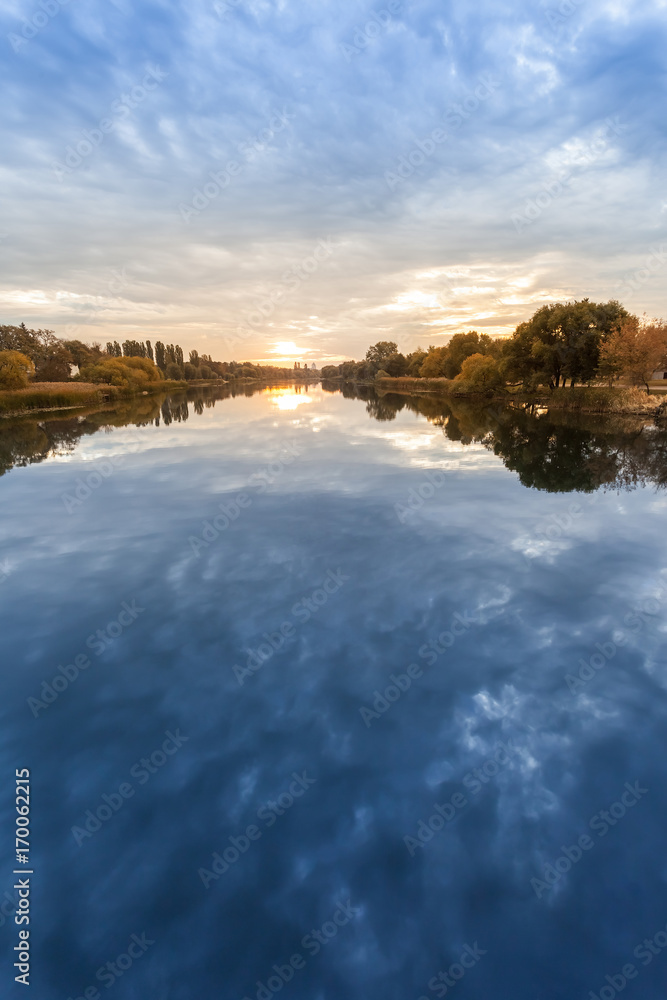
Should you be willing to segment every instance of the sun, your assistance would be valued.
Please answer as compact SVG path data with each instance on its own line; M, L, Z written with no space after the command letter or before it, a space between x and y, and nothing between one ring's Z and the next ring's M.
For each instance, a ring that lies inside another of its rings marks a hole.
M297 345L293 342L278 342L270 353L289 356L292 355L299 355L300 353Z

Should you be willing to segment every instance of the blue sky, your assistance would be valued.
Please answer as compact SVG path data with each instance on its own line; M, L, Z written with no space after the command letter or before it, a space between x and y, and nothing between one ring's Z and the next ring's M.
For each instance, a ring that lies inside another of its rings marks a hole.
M571 297L620 298L631 311L664 316L667 255L665 0L464 3L261 0L188 1L70 0L0 0L2 183L0 187L0 322L52 328L61 336L100 340L134 338L174 341L220 358L326 361L359 356L377 339L395 339L405 352L469 328L506 333L543 303Z

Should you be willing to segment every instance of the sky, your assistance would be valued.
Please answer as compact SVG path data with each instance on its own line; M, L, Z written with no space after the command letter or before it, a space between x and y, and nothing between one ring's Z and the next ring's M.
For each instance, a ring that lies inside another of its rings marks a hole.
M0 0L0 262L0 322L52 329L60 337L94 341L146 339L174 342L221 360L324 364L361 356L377 340L394 340L405 353L469 329L506 335L545 303L575 298L618 299L633 312L666 317L667 212L665 119L667 0L494 1L367 0L169 0Z

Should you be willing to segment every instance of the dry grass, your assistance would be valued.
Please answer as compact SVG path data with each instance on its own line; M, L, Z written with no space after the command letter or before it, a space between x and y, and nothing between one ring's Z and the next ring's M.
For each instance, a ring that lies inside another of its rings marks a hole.
M6 390L1 393L3 396L7 392L14 394L29 394L36 391L39 392L56 393L60 392L83 393L88 393L96 391L101 387L99 384L78 382L33 382L27 387L20 389Z

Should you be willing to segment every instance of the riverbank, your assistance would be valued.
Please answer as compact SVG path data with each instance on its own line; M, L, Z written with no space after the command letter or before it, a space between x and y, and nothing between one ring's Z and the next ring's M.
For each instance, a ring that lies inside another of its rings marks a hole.
M193 385L203 385L220 384L219 382L193 382L163 380L132 390L102 383L57 382L34 383L26 388L0 391L0 416L4 417L17 416L38 411L44 412L101 406L107 403L133 396L187 388Z
M581 386L551 390L545 389L530 393L520 390L508 389L488 394L468 390L460 383L444 378L422 378L400 377L377 379L371 384L382 393L392 393L452 397L471 400L480 399L491 400L499 405L524 408L529 407L545 408L551 410L591 413L612 413L656 417L667 413L667 401L662 394L648 395L644 390L634 387Z

